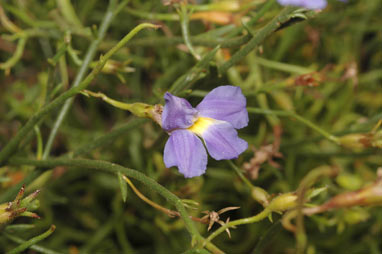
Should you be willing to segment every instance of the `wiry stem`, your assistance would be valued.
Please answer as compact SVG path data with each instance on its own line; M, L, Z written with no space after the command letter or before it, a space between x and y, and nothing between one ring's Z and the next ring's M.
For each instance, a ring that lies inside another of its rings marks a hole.
M316 131L329 140L337 144L341 144L339 142L339 138L331 134L315 124L301 116L292 111L272 110L249 107L247 109L249 113L270 114L287 117L290 117L294 118L312 129Z
M0 165L3 165L10 155L16 150L18 145L21 141L33 128L36 123L45 116L57 107L61 105L68 99L72 97L87 87L90 83L102 69L105 64L110 57L114 54L121 48L133 37L141 30L147 28L158 28L158 26L148 23L144 23L137 26L124 37L120 42L107 52L106 56L101 56L96 66L93 70L83 81L78 84L78 86L74 86L70 89L62 94L57 98L53 101L44 107L37 113L29 119L27 123L18 132L4 148L0 153ZM46 154L49 149L47 143L44 154ZM61 115L61 117L65 117L66 113ZM58 128L59 126L58 124L54 125ZM46 155L42 157L46 159ZM71 105L67 104L68 108ZM63 108L61 112L64 112ZM52 143L53 141L49 142Z
M248 218L241 219L235 220L225 224L212 233L206 240L206 244L207 243L211 241L217 236L221 233L225 231L227 228L234 227L238 225L249 224L261 221L262 220L268 216L272 211L266 208L263 211L256 215Z
M175 206L180 215L183 220L188 231L195 241L195 244L201 246L204 242L204 238L200 234L185 208L183 201L164 187L152 179L141 173L135 170L112 163L98 160L76 159L53 159L37 160L21 158L13 158L9 160L9 165L31 165L43 168L50 168L58 166L79 167L103 171L115 174L119 172L129 177L137 180L158 193L168 201ZM211 243L210 243L205 246L215 253L224 253Z
M55 230L56 228L53 224L47 231L40 235L30 239L31 240L26 241L17 247L6 253L8 254L15 254L20 253L36 243L46 238L52 234Z

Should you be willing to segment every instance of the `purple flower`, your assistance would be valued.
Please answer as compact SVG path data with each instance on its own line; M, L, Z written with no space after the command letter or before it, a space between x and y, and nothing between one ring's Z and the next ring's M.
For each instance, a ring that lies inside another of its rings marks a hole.
M325 8L327 4L326 0L278 0L279 4L284 5L291 5L303 7L309 9L323 9Z
M247 142L239 138L236 130L247 126L248 122L248 113L246 109L246 100L239 87L229 86L221 86L214 89L209 93L205 97L196 108L193 108L187 100L173 95L167 92L164 96L165 104L162 116L162 128L169 133L170 136L165 146L164 153L164 162L166 167L177 166L180 172L187 178L203 175L207 165L207 156L206 147L210 155L216 160L231 159L237 158L248 146ZM204 146L200 139L204 140Z

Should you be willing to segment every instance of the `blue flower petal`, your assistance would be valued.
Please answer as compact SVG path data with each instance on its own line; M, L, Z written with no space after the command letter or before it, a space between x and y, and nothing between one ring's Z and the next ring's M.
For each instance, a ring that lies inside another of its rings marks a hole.
M278 0L278 2L282 5L291 5L303 7L309 9L323 9L325 8L327 4L326 0Z
M232 124L233 128L239 129L244 127L248 125L248 113L246 107L246 99L243 94L240 87L230 86L219 86L206 95L206 96L196 108L199 112L200 116L212 118L218 120L226 121Z
M239 138L237 132L231 124L227 122L223 121L215 121L213 124L209 125L207 129L200 133L201 137L204 139L208 152L213 158L217 160L228 159L232 159L236 158L243 152L248 148L248 143L242 139Z
M190 127L193 123L197 115L197 110L193 108L187 100L178 97L166 92L164 96L165 102L164 109L162 115L162 128L167 131L172 131L170 130L181 128L179 129L184 129Z
M199 176L205 173L207 162L207 154L205 149L200 139L191 132L187 130L176 130L171 133L170 137L165 146L164 153L164 162L166 167L177 166L180 172L187 178Z

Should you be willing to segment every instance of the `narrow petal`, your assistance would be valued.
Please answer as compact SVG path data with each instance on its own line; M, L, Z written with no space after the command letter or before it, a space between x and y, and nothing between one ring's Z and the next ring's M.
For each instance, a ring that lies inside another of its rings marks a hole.
M248 148L247 142L240 138L238 136L237 132L231 124L227 122L223 121L215 121L213 124L209 125L207 129L201 133L201 135L205 142L208 151L211 156L212 157L217 160L228 159L232 159L236 158L243 152Z
M246 107L246 99L243 94L240 87L230 86L219 86L206 95L206 96L196 108L199 112L199 115L203 117L208 117L219 120L226 121L232 124L233 128L239 129L244 127L248 125L248 113Z
M207 154L205 149L200 139L195 135L191 132L187 130L176 130L171 133L170 137L165 146L164 153L164 162L166 167L177 166L180 172L187 178L189 178L202 175L205 172L207 163Z
M187 128L192 125L197 114L197 110L193 108L187 100L178 97L171 94L167 92L164 96L165 102L164 109L162 115L162 128L167 131L179 128Z

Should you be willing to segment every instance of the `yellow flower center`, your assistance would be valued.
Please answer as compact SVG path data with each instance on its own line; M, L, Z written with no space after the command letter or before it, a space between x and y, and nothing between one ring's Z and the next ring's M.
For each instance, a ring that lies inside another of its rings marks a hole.
M213 118L203 117L199 117L194 123L191 127L190 127L187 129L199 136L203 136L201 135L208 129L210 125L214 124L216 120L212 119Z

